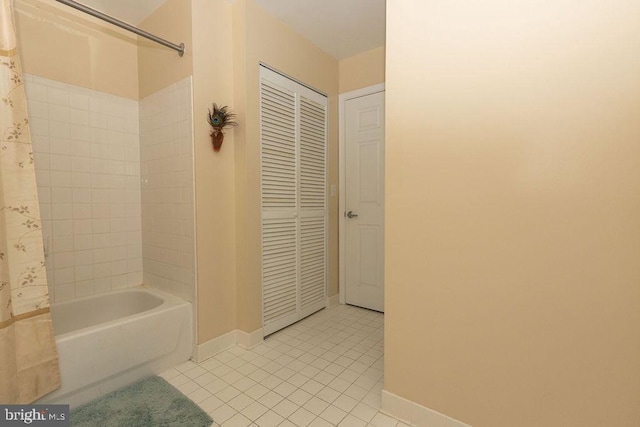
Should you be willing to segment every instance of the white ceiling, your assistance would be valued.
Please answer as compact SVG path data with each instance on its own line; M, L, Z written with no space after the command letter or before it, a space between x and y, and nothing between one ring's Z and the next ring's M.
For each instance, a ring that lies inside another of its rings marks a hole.
M385 44L385 0L254 0L263 8L283 21L295 31L337 59L342 59ZM137 25L167 0L78 0L82 3L129 23Z

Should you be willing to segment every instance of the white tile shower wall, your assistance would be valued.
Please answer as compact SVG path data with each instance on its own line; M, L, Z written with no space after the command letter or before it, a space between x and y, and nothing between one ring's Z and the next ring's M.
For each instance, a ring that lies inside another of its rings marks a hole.
M42 217L49 288L52 301L61 301L108 291L118 288L142 284L142 261L138 102L131 100L31 75L25 75L25 87L27 96L36 172Z
M193 170L192 97L191 78L187 78L161 90L141 100L139 109L140 117L140 138L143 264L144 283L193 302L195 298L194 186Z

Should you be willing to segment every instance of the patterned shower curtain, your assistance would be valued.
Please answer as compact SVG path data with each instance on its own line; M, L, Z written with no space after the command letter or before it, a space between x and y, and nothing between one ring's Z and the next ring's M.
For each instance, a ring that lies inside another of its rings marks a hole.
M22 75L16 47L16 36L12 13L12 0L0 0L0 404L27 404L60 387L60 376L49 305L40 216L33 160L33 152L30 137Z

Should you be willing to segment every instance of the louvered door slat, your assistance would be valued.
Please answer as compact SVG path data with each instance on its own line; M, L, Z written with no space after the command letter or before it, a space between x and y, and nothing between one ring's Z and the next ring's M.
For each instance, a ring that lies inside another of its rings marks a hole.
M301 310L306 315L324 306L326 278L326 235L324 214L326 193L326 106L321 105L301 95L300 102L300 204L304 217L300 221L300 289Z
M262 208L295 209L296 205L297 174L296 165L296 110L295 93L263 80L261 84L261 165L263 177L262 184Z
M297 226L295 218L289 219L265 219L262 224L263 232L262 240L263 288L263 314L265 322L272 322L289 315L294 315L297 311L297 281L298 281L296 264L297 254Z
M301 306L303 311L312 307L324 304L325 284L325 217L307 217L300 220L300 264L301 298Z
M325 207L326 159L326 107L302 96L300 100L300 188L301 208L323 209Z

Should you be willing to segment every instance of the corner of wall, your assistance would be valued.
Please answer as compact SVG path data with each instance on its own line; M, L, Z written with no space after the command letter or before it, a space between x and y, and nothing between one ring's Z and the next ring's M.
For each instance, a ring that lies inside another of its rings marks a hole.
M139 24L140 28L176 43L184 43L186 52L182 57L178 56L174 50L162 48L158 49L157 45L153 42L145 39L139 39L137 46L138 90L140 99L185 78L193 73L193 55L191 5L191 0L168 0Z
M385 82L385 56L386 46L381 46L365 52L343 59L339 61L339 93L344 93Z
M473 427L469 425L409 400L405 399L386 390L382 390L381 401L381 411L415 427Z
M326 308L332 308L338 305L339 303L339 294L336 293L336 294L329 296L327 296L326 301Z
M262 343L264 338L263 329L261 328L249 333L239 330L234 330L201 344L194 345L192 359L198 363L216 355L237 345L245 349L249 350L254 348Z

